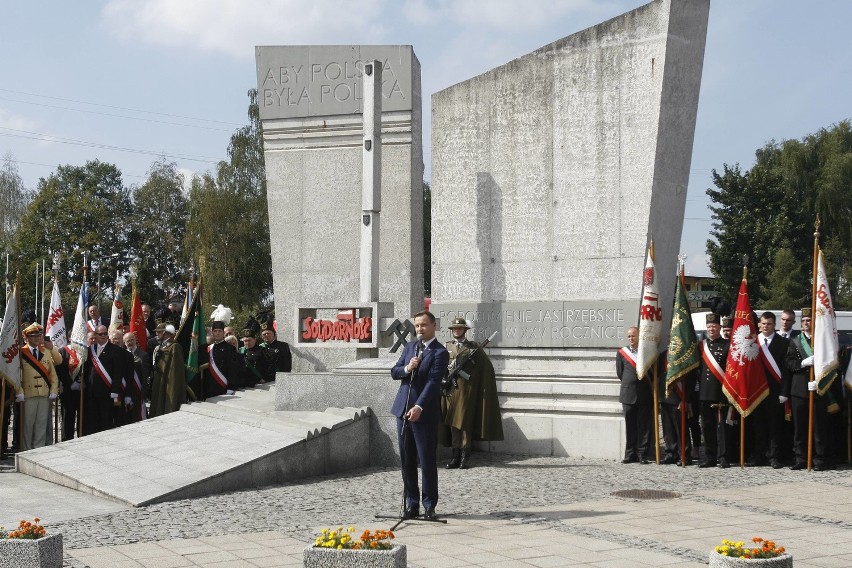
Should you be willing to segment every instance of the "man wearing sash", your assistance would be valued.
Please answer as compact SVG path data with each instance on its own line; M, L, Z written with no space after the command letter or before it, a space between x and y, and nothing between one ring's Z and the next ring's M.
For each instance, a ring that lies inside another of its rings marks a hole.
M720 315L711 312L706 315L706 337L701 343L701 357L699 394L701 427L705 444L705 458L699 465L700 469L718 465L723 468L728 467L726 455L725 417L721 416L726 400L722 387L727 359L730 345L729 341L721 337Z
M791 340L787 353L786 364L790 373L782 385L781 397L785 400L790 398L794 430L794 443L795 463L790 469L799 471L807 466L808 431L809 417L809 391L816 391L816 381L811 381L810 371L814 364L813 349L813 340L811 331L812 309L808 307L801 310L801 334ZM825 468L826 446L826 418L828 414L826 400L824 396L814 395L814 443L813 466L816 471L821 471Z
M45 446L46 442L50 406L58 395L59 382L51 353L47 352L42 345L43 327L37 323L33 323L23 330L27 344L21 348L21 385L17 392L17 401L24 401L23 437L21 441L23 451Z
M115 408L122 406L122 381L125 377L125 359L118 353L119 348L109 342L107 328L104 324L95 327L94 342L89 348L88 356L83 368L83 372L86 382L84 389L84 434L90 434L113 428L115 424Z
M760 315L760 333L757 338L761 349L760 356L764 366L769 393L751 415L755 418L745 423L751 425L751 460L744 465L749 466L766 466L767 458L774 469L781 468L782 449L785 414L784 403L781 399L781 386L788 372L785 362L790 340L779 335L775 331L776 316L771 312L767 311Z
M639 337L638 327L630 327L627 331L628 346L620 349L616 357L616 371L621 384L619 396L619 401L622 405L625 418L626 434L626 443L625 456L621 463L628 463L639 462L643 464L648 464L651 453L651 435L653 420L653 395L649 379L639 380L636 369L636 360Z
M236 382L238 369L237 364L238 351L224 340L225 335L224 331L225 326L223 321L214 321L211 326L211 333L214 343L206 345L208 366L204 374L204 385L203 390L204 396L208 398L225 394L232 394L237 387Z

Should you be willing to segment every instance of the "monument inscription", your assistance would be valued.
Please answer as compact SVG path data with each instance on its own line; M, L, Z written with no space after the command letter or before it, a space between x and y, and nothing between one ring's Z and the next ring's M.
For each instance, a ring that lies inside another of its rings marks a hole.
M377 59L382 63L383 112L401 110L411 110L411 66L402 62L411 60L411 46L302 46L298 47L256 47L260 115L262 119L301 117L324 115L351 114L361 112L363 98L362 83L364 64Z
M441 330L445 329L448 322L457 317L464 317L473 326L472 335L478 341L482 341L495 331L500 332L491 345L497 347L536 347L540 348L577 347L585 348L618 347L624 344L627 328L637 323L638 307L635 302L623 301L599 301L593 302L571 301L565 302L433 303L429 308L441 322Z

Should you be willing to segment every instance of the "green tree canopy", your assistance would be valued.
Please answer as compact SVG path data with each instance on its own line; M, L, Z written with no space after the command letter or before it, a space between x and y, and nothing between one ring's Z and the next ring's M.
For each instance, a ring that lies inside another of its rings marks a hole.
M821 221L822 248L832 251L832 260L827 268L833 290L844 290L849 287L844 275L852 269L852 258L839 252L852 249L852 156L852 127L847 120L799 140L771 142L756 152L756 164L744 173L738 165L724 165L722 173L713 170L714 189L708 189L713 220L712 237L707 244L711 270L723 295L734 300L742 273L742 255L749 255L749 289L753 305L770 308L784 307L775 303L790 298L810 299L814 224L818 215ZM788 272L784 284L780 280L785 276L774 262L780 249L787 249L791 256L783 255L781 260L799 263L803 269ZM841 294L837 306L843 310L852 306L848 301L850 294Z

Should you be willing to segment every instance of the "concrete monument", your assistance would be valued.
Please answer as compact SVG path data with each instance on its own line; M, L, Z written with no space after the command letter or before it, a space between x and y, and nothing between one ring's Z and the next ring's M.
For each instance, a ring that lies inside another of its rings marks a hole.
M423 306L422 203L423 172L421 118L420 65L410 46L294 46L256 48L259 108L264 138L274 289L279 335L293 346L293 371L327 371L352 360L381 355L383 322L406 319ZM364 71L375 59L380 63L375 74L381 94L380 116L374 120L362 117L365 102L376 98L373 92L364 93ZM362 193L362 178L373 188L381 188L381 197L369 190ZM361 256L372 258L366 264L375 270L362 272Z
M645 254L649 239L654 239L662 306L671 305L689 172L710 0L659 0L551 44L507 64L433 95L432 266L433 313L444 322L459 315L471 321L478 341L499 330L491 355L498 370L506 440L491 446L500 450L616 458L623 447L623 429L614 370L614 348L623 345L626 327L637 324Z

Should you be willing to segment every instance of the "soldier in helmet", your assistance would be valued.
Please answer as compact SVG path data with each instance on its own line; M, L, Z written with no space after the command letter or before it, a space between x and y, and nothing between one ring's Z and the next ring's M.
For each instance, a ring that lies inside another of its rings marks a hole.
M491 440L496 441L503 440L502 424L497 393L496 380L493 365L484 350L477 350L469 360L465 361L466 357L480 345L466 338L466 333L470 328L464 318L455 318L449 327L453 335L453 339L445 344L450 356L450 371L455 370L458 365L463 365L462 369L468 378L457 377L454 384L450 384L442 399L443 428L440 433L443 445L451 445L453 452L452 460L446 465L447 469L468 469L473 441Z

